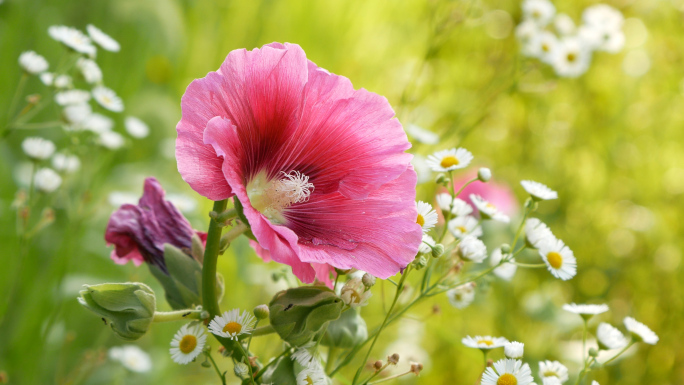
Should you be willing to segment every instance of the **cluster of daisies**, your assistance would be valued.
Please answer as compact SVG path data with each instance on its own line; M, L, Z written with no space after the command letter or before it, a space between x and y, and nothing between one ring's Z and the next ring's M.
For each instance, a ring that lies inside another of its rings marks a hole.
M111 89L104 85L102 72L95 60L98 46L106 51L117 52L121 49L119 43L93 25L87 25L87 34L75 28L64 26L52 26L48 28L49 36L63 45L66 49L75 54L75 60L50 72L50 65L44 57L33 51L28 51L21 54L18 61L26 76L37 76L44 85L49 87L52 100L61 108L60 124L67 132L84 131L94 134L96 143L108 149L114 150L123 146L125 142L124 136L114 130L115 123L112 118L104 114L108 112L121 113L124 109L124 105L120 97ZM129 115L125 120L125 127L130 137L143 138L149 134L149 128L142 120ZM95 106L91 105L90 100L95 100ZM38 108L36 99L33 109ZM16 120L22 120L21 114Z
M506 338L487 336L467 336L461 340L466 347L480 349L485 356L493 349L504 348L505 358L499 360L490 367L486 368L482 376L481 385L489 385L515 384L520 385L534 385L535 381L530 366L522 361L524 350L524 344L520 342L509 342ZM624 319L626 329L633 336L631 341L617 329L605 323L600 323L597 329L598 347L595 351L617 349L622 349L636 342L643 342L654 345L658 340L657 335L646 326L630 317ZM538 377L543 385L560 385L569 380L569 372L567 367L558 361L545 360L538 363ZM573 304L564 304L563 309L572 313L580 315L586 321L595 315L608 311L608 305ZM605 363L611 361L625 351L623 349ZM584 363L596 361L597 353ZM587 364L582 373L590 371ZM599 385L594 380L591 385Z
M483 234L481 223L486 220L505 223L510 223L510 217L498 210L496 206L479 195L471 194L468 202L458 198L457 193L439 193L435 199L446 223L446 227L458 246L456 253L463 262L482 263L488 258L487 247L480 238ZM576 275L577 265L573 252L560 240L556 238L546 225L536 218L529 218L525 223L526 242L519 250L511 250L508 245L494 249L490 256L490 264L494 268L493 273L504 280L511 280L517 269L518 264L514 256L526 248L536 250L552 275L565 281ZM468 167L474 156L464 148L437 151L428 157L427 162L432 171L451 174L454 170ZM424 233L419 253L434 255L437 244L434 238L428 234L438 222L438 215L429 203L419 201L417 205L418 213L417 223L422 226ZM528 209L534 206L540 201L558 199L557 192L538 182L523 179L520 184L530 196ZM451 289L447 293L451 304L457 308L465 308L475 299L475 286L473 281ZM491 170L481 167L475 180L486 182L491 179ZM479 214L479 219L473 215L476 209Z
M557 75L563 77L577 77L583 74L589 69L593 52L600 52L617 53L624 47L625 38L622 28L624 18L620 11L606 4L598 4L587 7L582 14L582 24L577 26L569 15L562 13L556 14L555 6L548 0L525 0L522 5L524 20L516 27L516 35L522 45L522 53L527 56L536 58L553 67Z

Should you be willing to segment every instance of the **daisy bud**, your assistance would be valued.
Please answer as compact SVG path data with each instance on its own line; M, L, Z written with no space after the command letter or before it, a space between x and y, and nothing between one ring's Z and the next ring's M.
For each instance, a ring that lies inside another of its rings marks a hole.
M478 169L478 179L481 181L486 183L487 182L491 179L492 173L491 175L491 170L488 168L483 168L485 167Z
M234 371L235 375L241 378L249 374L249 369L247 365L245 363L239 362L240 363L236 363L234 367Z
M384 364L383 364L382 360L377 360L373 365L373 366L376 371L381 369L382 368Z
M524 348L524 344L519 342L509 342L504 345L504 352L506 357L513 359L518 359L523 357Z
M398 364L400 358L399 354L395 353L390 356L388 356L388 363L394 365Z
M259 305L254 308L253 312L257 319L260 320L268 318L270 313L268 306L264 304L260 305Z
M528 198L525 203L524 205L526 209L529 209L533 211L537 209L538 205L538 202L535 200L531 198Z
M435 258L437 258L443 255L445 250L444 246L441 244L437 244L432 248L431 253L431 255Z
M211 368L211 363L207 360L205 360L205 361L201 363L201 366L205 368Z
M500 248L503 255L504 254L510 254L511 250L511 248L509 244L502 244Z
M598 355L598 351L594 348L590 348L588 354L589 352L589 356L593 357L597 357Z
M421 255L413 261L414 268L417 270L420 270L426 267L427 265L427 259L423 256Z
M441 174L438 174L435 180L435 183L443 185L447 185L449 182L449 178L446 177L445 174L439 173Z
M423 369L423 365L420 363L413 362L411 363L410 372L415 374L416 376L420 374L420 373Z
M372 287L375 283L376 282L376 278L371 275L367 273L365 273L362 278L362 282L365 287L368 288Z
M109 283L96 285L84 285L85 289L80 291L79 303L99 316L107 319L113 331L120 337L127 340L135 340L143 336L148 330L154 316L156 301L154 293L148 286L142 283Z

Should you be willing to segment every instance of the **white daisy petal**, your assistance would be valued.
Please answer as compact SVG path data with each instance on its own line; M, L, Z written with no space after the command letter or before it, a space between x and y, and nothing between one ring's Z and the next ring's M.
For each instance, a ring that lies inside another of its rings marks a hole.
M487 256L487 250L485 244L479 239L471 235L466 235L461 241L458 246L458 254L463 260L472 262L477 263L481 263Z
M101 70L95 61L89 59L83 58L79 58L77 62L77 66L81 72L86 82L91 84L96 83L102 82L103 75Z
M55 150L55 145L52 141L39 137L27 137L22 143L22 148L26 155L34 159L39 160L43 160L47 159L51 157Z
M446 172L467 167L473 159L473 155L467 150L463 148L457 148L459 149L451 148L453 149L439 151L429 156L427 162L434 172Z
M174 362L181 364L187 364L191 362L202 353L205 345L207 336L200 324L186 324L181 327L172 340L171 343L170 353Z
M81 165L79 158L74 155L67 154L63 153L58 153L53 156L52 160L52 164L55 169L59 171L63 171L67 173L72 173L79 170Z
M127 132L133 137L139 139L147 137L149 133L149 129L148 125L141 120L137 118L132 116L127 116L124 123Z
M504 353L507 358L518 359L523 357L524 349L524 344L520 342L512 341L514 342L509 342L504 345Z
M515 258L511 258L510 261L504 263L494 269L493 273L500 278L507 281L511 280L517 271L517 267ZM499 264L503 257L502 253L501 248L496 248L492 253L490 257L490 265L495 266Z
M20 55L18 60L20 65L25 72L29 74L34 75L41 73L47 70L49 66L49 64L46 59L42 56L33 51L26 51Z
M52 38L77 52L86 54L92 57L96 54L96 49L89 37L84 34L79 30L71 27L63 26L52 26L48 28L48 33Z
M458 309L462 309L470 305L474 301L475 295L475 288L476 286L474 282L470 282L451 289L446 292L447 297L451 305Z
M505 338L501 337L483 336L474 336L476 337L467 336L462 339L462 343L468 347L482 349L493 349L502 347L509 341Z
M256 322L255 318L251 313L244 311L240 314L239 309L232 309L232 310L224 312L223 315L216 316L209 324L209 328L210 332L218 336L235 340L237 340L240 335L251 333Z
M111 111L115 112L119 112L123 111L124 107L122 100L118 97L114 91L106 87L102 86L98 86L92 89L92 94L95 100L104 108Z
M609 309L608 305L604 304L597 305L595 304L578 304L573 303L569 304L564 304L562 308L567 311L575 314L584 315L597 315L608 311Z
M479 211L481 218L486 220L489 219L506 223L510 223L510 218L506 215L498 211L498 209L492 204L484 199L480 195L471 194L470 199L471 201Z
M597 328L597 332L596 334L599 345L600 348L605 350L612 349L620 349L624 347L629 343L627 339L620 330L607 323L600 323Z
M530 218L526 220L525 227L526 242L528 246L534 249L538 249L541 244L545 242L552 242L556 240L555 236L553 234L546 224L545 224L536 218Z
M416 222L422 227L424 233L429 232L436 224L438 220L438 216L435 210L433 210L431 205L427 203L422 201L417 201L417 208L418 214Z
M554 5L548 0L525 0L522 5L523 12L525 20L530 20L536 23L538 26L543 27L549 24L555 15L556 10Z
M504 384L527 385L531 385L534 380L531 373L531 370L528 365L519 360L511 359L502 359L494 363L492 367L488 367L483 374L482 378L481 385L500 385Z
M538 200L544 200L557 199L558 196L557 193L546 186L540 183L533 181L528 180L522 180L521 184L526 191L534 198Z
M478 220L472 216L469 215L465 216L460 216L453 219L449 221L448 225L448 229L452 235L456 238L461 239L468 235L479 237L483 235L482 227L479 224Z
M544 243L540 246L538 251L551 274L562 280L568 280L575 276L577 271L577 264L573 252L560 240L556 239L556 240Z
M120 44L115 40L109 36L93 25L89 24L86 29L90 38L104 49L108 51L116 52L120 51Z
M648 327L642 323L637 321L631 317L626 317L623 322L626 328L632 335L637 341L641 341L648 344L655 345L659 341L659 337Z
M49 168L43 168L36 171L34 179L34 185L36 189L45 193L50 193L56 190L60 186L62 182L62 178L53 170Z
M555 377L562 383L568 380L569 376L567 367L566 367L558 361L550 361L549 360L545 361L539 362L539 370L538 375L543 379L551 377Z
M109 358L113 360L118 361L127 369L139 373L149 372L152 368L152 361L149 355L137 346L135 345L124 345L110 348L108 352Z

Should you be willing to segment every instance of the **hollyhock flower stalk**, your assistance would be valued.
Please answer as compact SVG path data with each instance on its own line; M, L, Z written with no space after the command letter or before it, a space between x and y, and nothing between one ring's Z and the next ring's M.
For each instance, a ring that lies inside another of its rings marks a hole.
M273 43L252 51L236 50L229 54L219 70L191 83L182 99L182 118L177 127L176 150L179 172L195 191L216 202L235 196L239 199L246 219L258 243L257 252L261 258L288 264L303 282L312 282L316 278L330 284L333 267L341 269L358 268L383 279L397 273L414 259L421 241L422 231L418 224L415 197L416 173L410 165L409 142L386 99L363 89L355 91L348 79L327 72L308 60L300 47L292 44Z

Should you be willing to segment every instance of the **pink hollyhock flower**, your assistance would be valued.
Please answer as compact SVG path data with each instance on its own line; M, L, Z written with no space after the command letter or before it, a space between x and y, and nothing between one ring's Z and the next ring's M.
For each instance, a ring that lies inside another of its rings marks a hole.
M476 181L467 186L459 195L459 198L465 201L472 206L475 213L478 212L477 208L473 205L469 198L471 194L479 195L498 209L501 212L511 217L515 215L519 210L518 203L512 190L508 185L491 181L484 183L480 181ZM467 181L477 177L477 172L463 177L454 181L454 186L457 192Z
M411 155L404 152L411 146L386 98L362 89L356 91L347 78L332 74L309 61L299 45L272 43L259 49L231 51L218 71L191 82L182 99L182 118L177 127L176 155L180 173L196 192L212 200L221 200L236 195L244 207L244 213L259 244L256 251L261 257L290 265L303 282L312 282L316 276L329 284L331 266L342 269L357 268L384 279L395 274L415 258L423 231L417 223L415 196L416 174L410 165Z
M194 231L189 222L171 202L164 200L165 193L158 181L154 178L146 178L143 195L140 199L138 205L124 204L111 216L106 229L105 238L108 245L114 244L115 248L111 253L111 257L117 264L124 264L131 260L137 267L144 262L152 264L167 272L164 260L164 244L168 243L182 249L190 249L192 245L192 237L196 232L204 242L207 234Z

